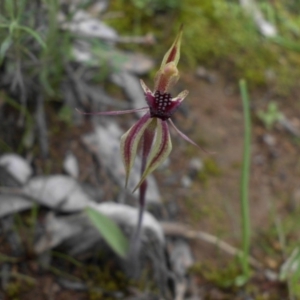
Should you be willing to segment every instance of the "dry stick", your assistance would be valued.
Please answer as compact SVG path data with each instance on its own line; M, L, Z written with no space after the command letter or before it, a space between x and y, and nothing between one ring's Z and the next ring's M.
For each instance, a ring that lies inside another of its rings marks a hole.
M143 36L121 36L116 39L116 42L123 43L128 43L133 44L131 43L140 44L152 45L156 43L156 41L154 35L151 33L149 33Z
M44 97L40 95L37 100L36 114L36 118L38 133L39 142L40 146L41 153L43 157L43 158L47 158L49 154L49 146L47 125L45 116Z
M36 279L30 276L16 272L12 272L8 274L8 277L15 279L22 280L20 281L25 281L30 284L35 285L36 283ZM1 275L0 273L0 278L3 277L2 273Z
M233 256L241 255L243 252L240 250L223 241L217 237L205 232L192 230L183 224L170 222L160 222L161 225L165 234L173 236L181 236L188 239L199 239L206 242L216 246L230 255ZM249 262L251 266L257 269L262 269L263 265L258 261L254 258L249 256Z

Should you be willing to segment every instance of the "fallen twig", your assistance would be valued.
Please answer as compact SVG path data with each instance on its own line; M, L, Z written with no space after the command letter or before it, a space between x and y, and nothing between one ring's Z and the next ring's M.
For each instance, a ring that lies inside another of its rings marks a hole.
M43 157L43 158L47 158L49 154L49 148L48 133L45 114L44 100L44 96L40 95L37 100L36 114L36 118L38 134L39 141L41 153Z
M238 249L223 241L217 237L205 232L192 230L186 226L182 224L178 223L166 222L162 222L161 225L165 234L175 236L180 236L189 239L199 239L206 242L214 245L218 247L225 252L232 256L238 256L242 254L242 250ZM257 269L262 269L263 265L258 261L254 258L250 256L249 258L249 262L251 266Z
M36 279L30 276L16 272L11 272L7 275L11 278L17 279L20 280L25 281L29 284L32 285L36 285ZM0 278L1 277L4 275L0 274Z

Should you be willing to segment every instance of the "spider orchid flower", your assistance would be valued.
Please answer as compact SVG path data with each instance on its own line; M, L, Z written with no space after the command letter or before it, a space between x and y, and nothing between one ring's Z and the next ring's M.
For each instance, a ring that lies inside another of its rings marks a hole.
M198 147L199 146L178 129L172 121L171 117L181 104L184 99L189 93L186 89L177 96L173 98L168 91L172 88L179 78L179 73L177 66L180 56L180 48L182 33L182 27L171 47L165 55L162 61L160 68L155 77L154 91L151 91L141 79L141 85L144 91L146 102L148 106L143 108L128 110L91 113L101 115L118 115L136 112L144 109L146 112L121 138L120 148L126 174L126 185L138 150L142 147L142 172L140 180L133 192L139 188L145 180L147 176L151 173L167 158L170 153L172 148L172 144L169 131L169 124L173 127L180 136L187 141Z

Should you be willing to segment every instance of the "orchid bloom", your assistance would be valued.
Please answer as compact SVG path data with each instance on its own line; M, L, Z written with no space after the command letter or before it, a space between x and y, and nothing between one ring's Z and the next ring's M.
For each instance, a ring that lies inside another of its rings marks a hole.
M187 141L198 147L199 146L178 129L172 121L171 117L188 94L187 89L180 93L177 97L173 98L168 91L172 88L179 78L179 73L177 66L180 56L180 48L182 33L182 27L171 47L165 55L161 64L160 68L155 77L154 91L152 92L141 79L141 85L144 91L147 107L137 109L117 111L99 112L90 114L109 115L116 115L130 113L146 109L146 113L121 137L121 143L120 147L126 174L126 185L139 147L143 148L142 157L142 171L141 178L134 191L140 187L148 175L154 171L168 156L171 151L172 147L170 136L168 123L173 127L179 135Z

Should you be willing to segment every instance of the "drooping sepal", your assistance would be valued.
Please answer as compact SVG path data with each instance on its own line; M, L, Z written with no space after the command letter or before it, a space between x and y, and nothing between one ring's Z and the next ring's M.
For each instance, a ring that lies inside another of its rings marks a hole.
M193 145L197 147L206 153L210 154L214 154L214 152L210 152L206 150L202 147L197 144L197 143L192 140L182 132L178 129L171 119L168 120L177 133L185 140Z
M125 186L127 186L130 171L132 167L137 153L137 149L139 145L141 139L146 129L154 120L150 118L150 114L147 112L144 116L127 131L121 138L120 146L121 154L125 169L126 177Z
M132 113L137 112L148 109L148 107L144 107L140 108L126 110L114 111L94 112L84 112L76 108L76 109L80 114L87 115L121 115L128 114Z
M135 188L133 192L138 189L143 182L149 174L153 172L159 165L163 163L168 156L172 149L172 144L170 136L167 122L160 119L156 117L156 132L155 139L148 157L146 162L146 166L140 181Z

